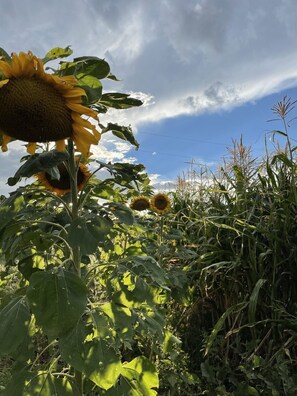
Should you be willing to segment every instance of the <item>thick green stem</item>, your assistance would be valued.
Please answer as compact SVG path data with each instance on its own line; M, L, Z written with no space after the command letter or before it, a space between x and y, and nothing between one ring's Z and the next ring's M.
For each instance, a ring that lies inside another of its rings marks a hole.
M71 196L71 211L72 221L76 220L79 216L78 192L77 187L77 173L78 169L75 158L75 153L72 139L68 139L68 149L70 157L68 164L69 168L68 169L70 178ZM72 258L74 266L75 271L80 278L81 276L81 257L80 250L79 246L74 246L72 249ZM75 381L77 386L79 395L83 396L83 376L81 372L77 370L74 370Z
M72 205L71 210L72 220L78 219L79 215L78 195L77 184L77 165L75 159L74 149L73 145L73 141L69 138L68 145L68 149L70 157L68 162L69 166L69 171L71 191L71 197ZM74 267L76 272L79 277L81 277L81 258L79 245L72 248L72 250Z

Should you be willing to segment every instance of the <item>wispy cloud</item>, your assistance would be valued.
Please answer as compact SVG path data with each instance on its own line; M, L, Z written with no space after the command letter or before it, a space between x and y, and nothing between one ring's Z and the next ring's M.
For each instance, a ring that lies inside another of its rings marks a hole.
M297 33L297 9L295 0L251 0L247 1L229 0L151 0L119 0L112 2L101 0L53 0L49 2L38 2L34 0L3 0L1 4L6 13L1 22L1 46L9 52L31 50L41 57L52 47L72 45L75 56L92 55L106 58L120 82L105 81L104 90L130 92L144 100L145 106L123 111L110 111L101 121L110 121L125 125L131 124L134 129L140 131L141 124L159 121L166 118L228 109L259 98L282 89L297 86L297 54L295 48ZM103 141L98 148L92 149L99 157L108 160L121 160L127 157L133 162L133 156L126 147ZM1 155L0 166L9 158Z

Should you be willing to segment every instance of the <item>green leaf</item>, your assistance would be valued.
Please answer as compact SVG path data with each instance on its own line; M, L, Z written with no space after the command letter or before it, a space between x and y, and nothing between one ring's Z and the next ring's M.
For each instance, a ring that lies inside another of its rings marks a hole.
M119 109L125 109L138 106L140 106L144 103L140 100L132 97L132 99L129 94L119 93L110 92L108 93L103 94L100 100L100 104L105 106L108 107Z
M130 340L132 339L133 332L133 328L135 321L135 317L132 313L130 309L112 302L113 303L106 303L100 306L99 310L105 313L110 319L113 325L113 329L115 330L117 337L119 337L121 341Z
M66 48L55 47L48 52L42 60L43 64L44 64L52 60L54 60L60 58L64 58L70 56L73 52L70 47L71 46L67 46Z
M66 271L60 269L55 272L48 271L36 272L31 276L27 294L30 306L36 318L37 324L41 325L50 338L55 338L63 334L72 328L77 322L85 310L87 302L87 288L80 278L72 272Z
M55 167L62 162L67 160L69 158L69 154L66 152L61 152L54 150L42 153L29 156L26 161L18 170L15 174L13 178L8 178L8 184L11 186L15 185L22 177L28 178L41 171L50 172L50 169ZM54 169L52 174L57 175L57 173Z
M110 76L110 68L108 63L104 60L97 57L89 56L82 57L74 58L73 62L61 62L60 65L60 72L59 70L61 76L68 75L74 75L76 76L80 74L87 76L92 76L99 80Z
M24 297L20 296L12 300L1 310L0 315L0 354L2 355L9 354L15 351L22 343L25 339L28 334L28 329L30 324L31 314L29 309L25 301Z
M117 354L114 348L108 343L108 339L92 338L92 335L86 325L81 319L73 329L63 336L59 338L59 345L63 359L77 370L82 372L98 386L106 390L112 387L116 382L121 370L121 363L119 354Z
M95 77L98 79L103 79L109 76L110 72L110 67L108 63L103 59L98 58L93 56L86 56L82 57L79 57L74 59L74 63L76 63L76 68L77 72L87 75Z
M30 380L26 384L23 391L22 396L68 396L79 396L80 394L76 385L73 381L72 383L67 377L62 378L52 375L45 371L41 371Z
M79 218L74 220L71 224L68 230L68 241L71 247L79 246L81 250L81 255L86 255L95 252L100 242L104 242L113 224L111 220L103 217L96 217L93 215L88 218Z
M79 74L78 76L77 74L78 82L80 87L83 88L86 93L88 101L87 100L88 104L91 104L96 102L101 98L102 92L102 85L100 81L96 77L88 75Z
M256 309L258 301L259 292L262 286L266 283L266 279L259 279L256 284L251 294L249 302L248 313L249 322L253 323L254 321L255 323L255 317Z
M10 55L2 48L0 48L0 57L5 61L9 63L10 63L12 59Z
M123 140L127 141L133 145L138 149L139 148L139 144L136 139L135 139L130 126L129 127L121 126L117 124L112 123L108 123L107 127L103 127L101 132L104 133L111 131L114 135Z
M143 356L139 356L134 359L129 363L123 364L122 373L121 371L122 376L126 378L130 383L132 393L128 394L134 395L149 396L153 396L157 395L157 391L153 388L159 388L159 382L158 375L156 369L150 360Z
M134 218L133 211L128 207L125 204L113 202L114 203L110 203L109 206L111 210L115 217L117 217L120 221L120 222L125 224L128 225L133 225L135 220Z
M225 311L221 316L213 328L210 335L207 340L204 356L206 356L210 350L211 347L218 333L221 329L227 317L233 313L233 312L244 309L247 305L249 303L243 302L232 306Z
M0 225L0 230L5 229L8 224L16 215L20 210L24 208L25 204L24 196L19 192L15 192L8 198L3 201L0 206L0 216L1 220Z

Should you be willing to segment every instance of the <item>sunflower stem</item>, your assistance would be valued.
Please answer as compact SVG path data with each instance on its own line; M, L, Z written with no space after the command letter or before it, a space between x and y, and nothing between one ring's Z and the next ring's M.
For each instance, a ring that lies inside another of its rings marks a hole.
M68 141L69 160L68 165L69 163L69 170L68 168L70 178L71 198L72 203L71 212L72 222L79 217L78 191L77 186L77 174L78 168L76 164L75 158L75 154L73 142L70 138ZM75 271L77 275L81 278L81 255L79 246L73 246L72 249L72 257ZM76 384L78 389L79 395L83 396L83 376L81 372L77 370L74 370L74 375Z
M75 158L73 142L70 138L68 141L69 161L69 174L70 178L71 196L72 205L71 212L72 220L78 219L79 215L78 195L77 182L77 168ZM79 277L81 277L81 259L80 250L79 246L74 246L72 249L74 267L76 272Z

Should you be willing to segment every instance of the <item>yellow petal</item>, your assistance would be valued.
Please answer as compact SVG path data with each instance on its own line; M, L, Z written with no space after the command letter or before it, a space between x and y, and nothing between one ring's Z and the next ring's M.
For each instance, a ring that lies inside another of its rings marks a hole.
M9 79L5 79L5 80L0 81L0 88L9 82Z
M66 151L65 150L66 146L65 144L65 140L60 140L55 142L56 144L56 150L60 152Z
M89 108L79 104L73 103L71 103L67 102L66 104L68 108L69 108L73 111L75 111L81 114L84 114L89 116L95 119L97 119L97 115L96 111L93 110Z
M2 147L1 145L2 152L6 152L8 149L7 144L11 141L11 137L7 135L3 134L2 137Z
M32 142L28 143L26 146L27 148L27 152L32 155L35 154L36 148L37 148L37 144L35 143L30 143Z

